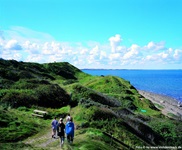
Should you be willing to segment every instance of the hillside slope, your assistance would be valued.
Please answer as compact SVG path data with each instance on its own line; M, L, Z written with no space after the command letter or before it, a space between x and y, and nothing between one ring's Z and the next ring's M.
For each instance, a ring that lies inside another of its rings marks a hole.
M139 145L151 146L164 145L180 145L181 137L181 126L180 121L172 120L161 114L161 112L156 108L152 102L140 95L136 89L127 81L121 78L113 76L92 76L84 73L80 70L66 62L62 63L58 62L42 64L23 62L18 62L14 60L6 60L0 59L0 116L0 124L4 125L0 129L0 142L3 143L4 147L7 147L7 142L14 142L15 147L22 147L16 142L25 140L24 146L30 147L30 149L37 148L36 143L26 142L26 138L30 136L30 142L37 132L41 140L41 128L49 128L51 120L55 116L64 118L68 112L71 114L77 127L74 145L74 149L128 149L135 148ZM45 118L37 118L30 116L34 109L39 109L47 111L49 115ZM58 141L56 145L52 143L47 147L50 149L56 146L60 143ZM48 141L50 140L47 136L44 140ZM68 145L66 149L73 149ZM48 135L47 131L43 136ZM41 148L45 149L47 148L42 146ZM108 143L112 140L112 144Z

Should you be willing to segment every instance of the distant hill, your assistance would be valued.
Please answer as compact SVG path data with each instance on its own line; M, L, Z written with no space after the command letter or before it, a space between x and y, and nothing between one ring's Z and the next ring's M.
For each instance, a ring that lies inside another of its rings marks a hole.
M0 59L0 65L1 71L0 69L1 77L1 78L10 80L14 81L18 81L20 79L30 79L34 78L41 79L48 79L53 80L57 77L55 76L59 76L65 79L77 79L76 73L82 72L80 70L70 64L66 62L58 63L50 63L42 64L26 62L18 62L15 60L9 60L9 61L2 59Z

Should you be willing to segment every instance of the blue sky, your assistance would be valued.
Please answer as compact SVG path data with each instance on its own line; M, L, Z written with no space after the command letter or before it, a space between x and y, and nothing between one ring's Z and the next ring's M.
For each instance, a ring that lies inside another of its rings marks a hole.
M61 62L66 61L81 69L84 68L129 69L182 69L182 18L182 0L50 0L0 0L0 58L7 59L14 59L20 61L44 63L51 62Z

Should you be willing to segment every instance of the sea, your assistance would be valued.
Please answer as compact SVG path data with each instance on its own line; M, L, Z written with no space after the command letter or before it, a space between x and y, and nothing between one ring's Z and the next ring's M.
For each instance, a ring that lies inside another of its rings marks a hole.
M136 89L141 90L142 90L154 93L159 94L170 97L182 102L182 70L138 70L112 69L82 69L83 72L93 75L101 76L102 75L106 76L108 75L117 76L122 78L130 82Z

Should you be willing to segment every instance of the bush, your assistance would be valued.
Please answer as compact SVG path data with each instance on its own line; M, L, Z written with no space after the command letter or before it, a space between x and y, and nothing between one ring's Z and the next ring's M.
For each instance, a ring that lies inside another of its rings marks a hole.
M18 81L13 84L11 88L14 89L34 89L42 85L50 85L49 81L45 80L31 79L22 79Z
M60 107L65 106L69 103L70 99L70 97L66 92L66 91L61 88L57 85L49 84L45 84L47 85L39 85L37 88L33 89L27 89L23 90L17 89L4 90L0 91L1 104L2 103L6 103L6 104L16 108L22 106L30 107L33 105L35 105L45 107L59 108Z
M45 86L39 86L36 90L36 94L38 98L38 105L44 107L48 107L57 108L62 107L68 105L68 104L70 101L70 97L66 92L66 91L61 88L57 85L45 85L47 86L43 85Z
M13 81L5 79L0 79L0 89L7 89L11 87L14 83Z
M165 139L165 145L176 146L180 146L180 142L182 141L182 125L180 121L176 121L167 119L162 118L164 119L157 119L153 120L150 122L150 126Z
M32 104L36 104L37 98L36 99L34 91L30 90L15 90L11 89L13 90L7 90L3 92L5 92L4 95L1 100L2 103L6 103L10 105L12 107L17 107L15 108L22 106L31 107Z
M48 118L50 119L55 117L60 118L65 118L66 116L70 111L70 107L68 106L64 106L66 107L62 107L59 109L55 109L49 108L45 110L48 112L48 115L45 117Z
M90 99L95 102L105 105L107 105L111 107L116 107L121 105L119 101L113 98L109 97L106 96L102 94L90 89L85 87L78 84L76 85L74 85L72 93L74 93L72 97L72 101L78 104L81 99Z
M24 106L22 107L18 107L17 110L22 111L28 111L28 108Z

